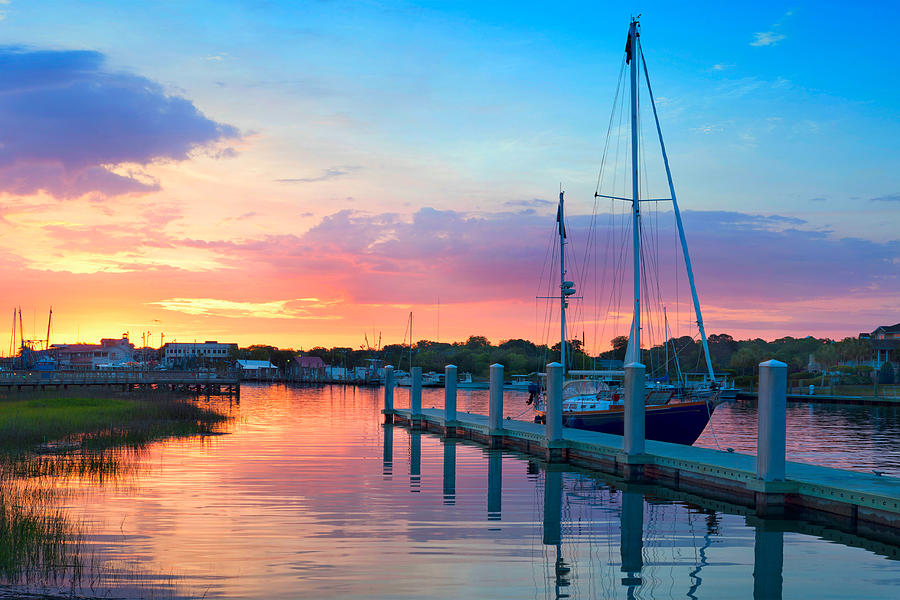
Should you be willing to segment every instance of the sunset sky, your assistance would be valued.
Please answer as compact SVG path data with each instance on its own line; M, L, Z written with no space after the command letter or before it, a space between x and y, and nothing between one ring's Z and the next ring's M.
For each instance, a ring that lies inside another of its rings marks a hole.
M299 348L338 344L356 347L381 335L383 344L401 342L412 310L416 339L461 340L474 333L498 340L545 337L540 273L553 232L558 187L566 189L572 247L585 238L630 15L642 12L642 40L686 226L708 331L743 338L811 335L841 338L900 321L900 60L898 7L887 3L765 2L735 10L728 2L685 7L679 3L377 2L67 2L0 0L0 261L7 318L0 323L8 341L13 307L22 306L26 337L42 337L50 304L54 310L53 343L151 333L152 343L211 339ZM603 347L614 331L605 331L588 345Z

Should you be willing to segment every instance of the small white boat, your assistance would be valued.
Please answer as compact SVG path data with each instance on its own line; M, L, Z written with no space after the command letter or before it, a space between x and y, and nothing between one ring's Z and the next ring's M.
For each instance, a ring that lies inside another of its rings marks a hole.
M473 381L471 372L466 372L459 376L457 384L457 389L489 389L489 382L485 381L483 382L477 381Z

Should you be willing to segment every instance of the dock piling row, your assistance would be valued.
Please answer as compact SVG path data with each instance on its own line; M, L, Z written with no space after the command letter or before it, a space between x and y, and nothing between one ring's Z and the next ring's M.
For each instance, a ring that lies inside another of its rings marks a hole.
M503 379L504 365L497 363L490 365L489 404L489 414L488 423L491 436L502 435L503 423Z
M423 418L422 413L422 367L411 367L411 376L410 407L412 419L417 426L420 424Z
M445 365L444 392L445 422L445 435L451 437L455 437L455 426L457 418L457 367L454 365Z
M383 411L385 424L393 423L393 410L394 372L394 368L391 364L384 367L384 376L385 380L384 385L384 409Z
M626 455L633 456L644 454L645 450L645 373L646 369L644 365L638 362L632 362L624 366L625 376L624 436L623 447Z

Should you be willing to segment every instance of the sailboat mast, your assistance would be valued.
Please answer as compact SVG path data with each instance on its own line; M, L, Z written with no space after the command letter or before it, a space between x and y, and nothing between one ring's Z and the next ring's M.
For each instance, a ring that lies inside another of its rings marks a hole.
M560 312L561 338L561 361L564 376L566 367L566 311L567 299L566 289L565 248L566 242L564 226L564 192L561 191L559 195L559 206L558 213L560 244Z
M678 205L672 177L653 95L646 63L641 57L645 76L647 81L648 91L667 177L677 227L690 286L694 308L709 375L711 381L715 382L715 376L712 364L697 292L695 284L691 261L685 235L680 211Z
M631 155L632 177L633 247L634 291L634 298L633 321L629 347L630 352L626 362L640 362L641 307L640 302L640 269L641 265L640 238L639 162L638 157L638 77L639 25L636 20L632 20L628 36L628 55L631 65L630 75L631 97Z

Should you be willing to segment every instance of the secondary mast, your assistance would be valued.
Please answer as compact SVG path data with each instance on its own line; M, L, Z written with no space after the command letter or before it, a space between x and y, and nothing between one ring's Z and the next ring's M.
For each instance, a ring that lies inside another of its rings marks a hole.
M559 195L559 203L557 220L559 224L560 256L560 312L561 340L561 363L563 367L563 375L565 375L566 367L566 312L568 297L575 294L574 282L566 280L565 256L566 236L564 221L564 193L562 190Z

